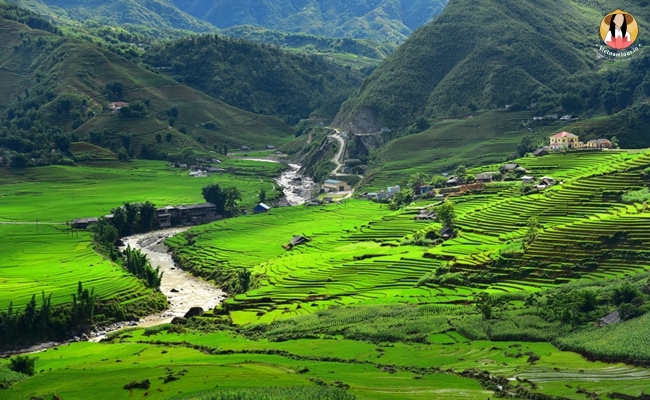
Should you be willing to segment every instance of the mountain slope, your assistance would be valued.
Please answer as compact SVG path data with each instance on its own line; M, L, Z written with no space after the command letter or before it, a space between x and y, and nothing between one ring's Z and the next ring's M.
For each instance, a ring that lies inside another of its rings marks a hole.
M239 25L255 25L281 31L306 33L332 37L370 38L378 40L403 41L413 30L425 23L438 14L445 6L447 0L367 0L361 1L333 0L294 0L288 1L266 0L173 0L174 4L180 9L198 18L209 22L220 28L227 28Z
M431 23L419 29L366 80L358 92L343 107L335 123L359 131L373 131L382 126L402 128L414 122L418 116L432 117L458 114L473 109L490 109L515 103L525 106L532 102L560 103L562 94L579 93L587 103L584 108L595 110L599 104L589 104L589 94L579 92L583 89L594 89L597 93L600 78L596 73L604 63L594 55L594 48L600 43L595 30L604 14L612 10L605 1L592 1L587 5L581 1L565 0L561 2L550 0L534 1L456 0L450 2L442 14ZM643 30L648 13L646 9L631 1L622 1L621 7L629 10L639 18Z
M340 67L324 61L322 57L285 52L273 47L215 35L203 35L185 38L155 46L148 51L145 60L152 65L167 72L176 79L233 105L252 112L278 116L293 124L314 114L331 118L335 115L341 104L361 82L361 73Z
M95 21L105 24L119 25L124 24L136 24L158 29L179 29L203 32L214 30L213 26L181 11L169 0L117 0L111 1L89 0L10 0L10 2L44 15L63 17L78 21Z
M112 150L143 158L161 158L184 149L220 149L223 144L231 146L245 145L262 147L269 144L280 145L290 140L294 134L293 129L276 118L257 115L240 110L145 68L93 44L81 40L53 35L10 20L0 18L0 146L19 152L34 152L32 158L46 157L54 150L66 151L69 141L89 141ZM110 102L127 101L129 106L117 114L110 111Z

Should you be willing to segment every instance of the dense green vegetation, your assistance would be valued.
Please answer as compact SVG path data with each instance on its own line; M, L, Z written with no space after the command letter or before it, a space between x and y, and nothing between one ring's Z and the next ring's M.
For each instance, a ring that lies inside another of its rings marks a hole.
M648 54L640 59L618 63L616 68L596 57L593 50L601 40L594 32L608 7L601 0L587 5L580 1L566 0L560 8L555 1L522 2L516 1L499 2L485 0L477 2L458 1L450 3L433 22L419 29L366 80L359 92L345 104L336 122L359 132L377 131L383 126L403 130L421 117L459 116L476 110L502 108L509 104L511 110L526 109L533 103L535 116L549 112L586 116L600 113L613 114L649 96ZM635 2L627 1L618 6L634 13L642 24L647 18L647 9ZM641 133L647 123L640 127L624 124L631 129Z
M155 46L147 52L146 61L158 68L169 72L176 80L201 90L232 105L252 112L279 116L292 125L302 119L308 118L311 114L333 117L341 104L360 83L360 76L358 72L333 65L314 55L310 56L287 53L269 45L258 44L216 35L194 36Z
M359 1L352 3L342 0L314 0L298 2L286 2L270 0L254 1L249 0L239 1L231 1L180 0L173 3L180 9L191 15L211 23L220 28L227 28L240 25L254 25L281 31L306 33L329 37L345 37L374 39L378 42L386 41L401 42L414 30L438 14L446 6L447 0L424 1L420 0L414 1Z
M216 29L208 23L193 17L183 12L168 1L152 0L145 2L130 0L122 0L110 2L95 0L9 0L10 2L44 15L55 16L59 19L65 19L84 22L84 24L95 23L106 25L117 25L130 24L159 29L179 29L200 32Z
M179 153L186 149L220 149L226 143L232 146L248 145L261 147L271 144L278 146L290 140L293 135L292 129L277 119L243 112L153 72L99 46L80 39L62 37L31 29L15 21L0 19L2 25L0 62L4 67L0 73L0 156L22 153L29 157L19 157L15 166L55 163L70 163L75 155L70 143L87 142L108 149L125 159L134 157L166 159L169 154ZM111 112L110 102L125 101L129 103L124 114Z

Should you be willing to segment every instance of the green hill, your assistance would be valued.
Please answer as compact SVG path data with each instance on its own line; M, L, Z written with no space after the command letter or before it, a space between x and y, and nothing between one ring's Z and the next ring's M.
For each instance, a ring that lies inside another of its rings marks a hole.
M289 53L270 46L216 35L204 35L184 38L152 47L146 54L145 61L180 81L240 108L257 113L278 116L293 124L314 114L320 116L333 117L341 104L361 82L361 74L349 68L344 68L325 61L321 56Z
M66 157L70 141L87 141L119 153L146 158L165 158L166 154L178 152L185 148L204 149L222 148L223 144L237 146L245 144L250 146L281 145L293 137L293 129L277 119L248 113L228 105L93 44L77 39L57 36L47 32L30 28L16 21L0 19L0 123L0 146L21 153L33 152L31 158L37 159ZM116 113L111 111L110 102L126 102L130 105ZM53 156L52 150L60 150L59 156Z
M457 0L451 2L435 20L417 31L366 80L357 94L344 105L336 121L340 125L361 132L375 131L382 126L400 129L412 124L419 117L455 116L478 109L496 109L508 105L524 109L534 102L536 116L551 111L585 115L617 112L650 95L650 78L647 74L647 61L623 62L616 68L597 58L594 52L600 41L595 31L603 15L613 7L602 0L589 2L566 0L560 2L547 0L534 2L481 0L477 1ZM637 17L642 29L647 26L648 10L636 2L624 1L616 5L630 11Z
M313 0L294 2L271 0L174 0L173 3L180 9L191 15L211 23L220 28L228 28L240 25L253 25L286 32L299 32L323 36L337 37L367 38L382 41L402 42L415 29L428 21L439 13L446 6L447 0L426 1L422 0L411 1L405 0L376 0L352 2L343 0Z

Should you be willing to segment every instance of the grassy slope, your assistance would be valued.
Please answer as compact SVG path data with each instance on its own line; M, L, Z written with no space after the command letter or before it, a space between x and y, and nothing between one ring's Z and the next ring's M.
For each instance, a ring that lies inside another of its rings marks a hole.
M109 298L121 294L133 294L143 290L140 284L127 274L104 260L92 250L89 235L81 231L78 236L68 236L64 225L46 225L50 223L61 223L76 218L105 215L124 202L141 202L150 201L159 206L202 202L201 187L214 182L227 186L237 186L242 194L242 206L251 207L257 203L257 192L264 186L270 201L277 197L272 178L278 174L281 166L276 164L234 160L223 160L222 167L235 167L235 174L224 173L206 178L189 177L186 170L173 169L160 162L138 161L126 164L108 163L94 163L78 166L55 166L16 170L0 169L0 207L3 211L0 222L39 222L38 233L36 225L0 225L0 234L4 239L0 245L0 293L0 310L5 310L10 300L20 308L35 294L40 295L41 290L53 294L53 302L69 302L80 278L87 287L93 287L102 298Z
M23 25L2 19L0 37L3 49L0 59L1 71L10 79L0 81L0 91L7 94L0 106L9 107L14 99L13 95L29 90L35 95L39 88L44 91L50 90L59 95L70 96L88 101L88 111L97 114L74 131L82 138L91 130L107 130L114 133L122 132L134 134L133 144L149 143L164 151L178 150L187 147L200 147L196 140L201 138L210 149L215 144L229 143L233 146L244 144L262 147L268 144L281 145L292 138L292 129L275 118L256 115L242 111L148 70L101 48L75 39L59 38L43 32L31 30ZM149 117L124 120L113 114L103 112L102 108L108 106L105 84L114 80L124 83L124 101L143 101L150 98ZM37 111L39 118L51 123L71 128L73 123L71 115L62 115L56 112L57 96ZM13 48L21 43L21 31L35 42L41 36L51 43L52 49L46 53L35 46ZM169 127L166 110L174 106L180 110L174 129ZM173 133L173 142L156 144L155 133ZM212 130L202 128L201 123L214 122L217 128ZM186 136L176 129L184 126L188 130ZM42 78L35 79L35 74Z

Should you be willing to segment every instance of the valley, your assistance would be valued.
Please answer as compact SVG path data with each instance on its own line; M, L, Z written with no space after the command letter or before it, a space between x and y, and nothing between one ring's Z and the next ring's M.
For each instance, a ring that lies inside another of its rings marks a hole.
M33 400L149 398L185 400L524 399L645 399L650 389L648 338L650 323L650 56L643 51L613 63L592 54L601 41L592 33L612 6L603 1L369 1L354 3L335 1L116 1L0 0L0 353L0 399ZM650 16L644 3L621 0L625 23L639 23L641 46Z

